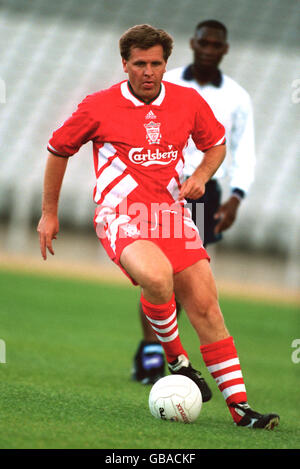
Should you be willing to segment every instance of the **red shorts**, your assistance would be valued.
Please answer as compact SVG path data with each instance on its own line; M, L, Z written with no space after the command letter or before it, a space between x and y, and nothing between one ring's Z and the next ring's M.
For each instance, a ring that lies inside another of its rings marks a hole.
M137 285L136 281L126 272L120 262L120 257L124 248L130 244L138 240L147 240L157 245L164 253L172 265L174 274L178 273L199 260L204 259L211 260L203 246L198 230L190 216L186 216L169 214L169 223L163 223L159 219L155 224L151 221L141 221L137 224L133 218L126 214L118 215L104 208L97 207L94 219L94 224L97 235L102 245L111 259L121 269L134 285Z

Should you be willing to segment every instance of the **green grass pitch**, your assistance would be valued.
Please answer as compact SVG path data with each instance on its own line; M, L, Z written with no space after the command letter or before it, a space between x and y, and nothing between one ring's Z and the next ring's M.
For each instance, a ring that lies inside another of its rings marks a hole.
M299 324L299 309L295 306L226 297L220 299L227 326L234 337L239 354L248 393L249 402L255 410L266 412L276 411L281 417L280 425L272 432L234 427L221 394L203 366L197 338L184 314L180 318L179 327L183 342L194 366L200 368L212 387L214 394L212 401L204 405L197 421L191 425L155 420L148 411L148 396L150 389L130 380L132 357L140 337L137 307L139 292L138 288L38 275L0 271L0 337L6 345L6 363L0 363L0 448L31 448L184 449L235 448L288 449L300 447L299 391L300 365L292 362L292 340L300 337Z

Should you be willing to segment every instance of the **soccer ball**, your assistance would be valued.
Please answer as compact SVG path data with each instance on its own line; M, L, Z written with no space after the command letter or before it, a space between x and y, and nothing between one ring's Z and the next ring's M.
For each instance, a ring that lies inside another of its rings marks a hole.
M189 377L177 374L175 375L168 375L158 380L151 389L149 396L149 408L152 415L157 418L165 420L177 421L185 423L192 423L197 419L200 413L202 405L202 395L197 385Z

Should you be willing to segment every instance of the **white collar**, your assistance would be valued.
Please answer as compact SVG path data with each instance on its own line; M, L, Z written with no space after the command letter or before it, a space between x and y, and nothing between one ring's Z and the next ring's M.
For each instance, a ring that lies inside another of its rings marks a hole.
M128 85L127 81L125 81L121 83L121 92L124 98L128 99L129 100L136 106L143 106L147 104L140 100L132 94L128 87ZM161 83L161 90L158 96L155 100L150 103L152 105L160 106L162 103L165 97L166 92L165 87L163 83Z

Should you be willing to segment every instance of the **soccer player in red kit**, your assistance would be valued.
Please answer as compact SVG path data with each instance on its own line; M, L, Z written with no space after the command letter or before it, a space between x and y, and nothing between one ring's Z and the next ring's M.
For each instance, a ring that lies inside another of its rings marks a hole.
M185 197L198 198L204 193L205 185L225 158L224 128L215 118L209 106L194 90L162 81L167 61L172 49L172 39L166 32L147 25L140 25L129 29L120 39L120 46L123 68L129 79L85 98L70 118L53 133L48 146L49 154L45 173L42 215L38 227L42 257L46 259L47 248L54 255L52 243L59 229L57 212L60 190L69 157L76 153L84 143L92 140L96 178L94 198L97 205L94 222L97 235L109 256L135 284L141 286L141 301L144 312L164 349L170 373L187 375L200 387L204 402L210 400L212 393L201 373L193 368L179 336L176 314L175 295L183 306L199 338L202 357L223 395L235 423L240 426L271 429L279 422L278 414L261 414L252 410L247 403L247 395L235 344L226 327L218 302L216 288L208 257L192 219L184 205ZM183 183L184 149L190 134L199 149L204 152L203 160L192 176Z

